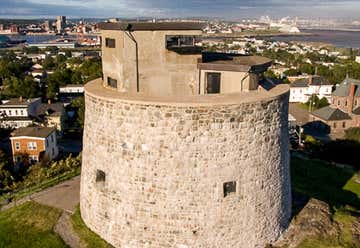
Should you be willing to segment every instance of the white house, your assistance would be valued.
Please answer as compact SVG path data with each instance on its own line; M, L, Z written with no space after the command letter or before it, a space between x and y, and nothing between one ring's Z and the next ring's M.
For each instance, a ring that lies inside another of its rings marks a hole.
M355 59L356 62L359 63L360 63L360 56L356 56Z
M65 86L59 88L59 92L62 93L82 93L80 94L84 93L84 85L78 84L80 85L73 84L69 84Z
M0 127L5 128L12 128L27 127L33 123L32 118L36 116L36 111L37 107L41 104L41 98L29 99L25 99L19 98L17 99L11 99L3 102L0 106Z
M303 78L295 80L294 82L290 84L290 97L289 101L291 102L295 102L306 103L312 95L317 95L317 97L321 99L321 98L325 97L329 102L331 98L332 89L333 85L326 81L323 77L317 76L308 76Z

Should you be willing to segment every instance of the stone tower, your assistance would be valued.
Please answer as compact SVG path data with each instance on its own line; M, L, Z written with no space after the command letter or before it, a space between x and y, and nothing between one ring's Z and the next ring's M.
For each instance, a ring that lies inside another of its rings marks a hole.
M262 76L271 64L271 60L261 57L211 53L202 53L198 46L202 27L199 23L101 23L102 33L103 78L92 81L85 86L86 105L80 206L82 217L89 228L116 247L182 247L262 247L278 238L290 222L291 209L288 139L288 101L289 89L287 85L275 85Z

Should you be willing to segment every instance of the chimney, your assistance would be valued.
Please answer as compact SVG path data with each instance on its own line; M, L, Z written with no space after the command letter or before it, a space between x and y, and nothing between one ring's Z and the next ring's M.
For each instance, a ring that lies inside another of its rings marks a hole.
M21 95L19 98L20 103L21 102L23 101L23 97Z
M353 110L354 97L355 95L356 85L353 83L350 84L349 99L348 97L349 102L348 107L349 105L348 113L351 114Z
M51 103L51 99L48 99L48 103L50 106Z

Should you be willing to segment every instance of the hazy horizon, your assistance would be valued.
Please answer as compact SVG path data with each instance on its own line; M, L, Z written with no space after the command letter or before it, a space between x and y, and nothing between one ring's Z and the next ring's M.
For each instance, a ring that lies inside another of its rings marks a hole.
M144 17L167 18L208 17L232 20L247 18L257 18L264 15L268 15L274 18L286 16L315 19L319 18L324 19L360 19L357 14L360 7L360 1L348 0L317 0L316 2L309 0L225 0L221 1L213 0L175 0L171 1L159 0L134 0L130 1L122 0L107 0L106 2L102 0L1 0L0 5L0 18L15 19L52 18L58 15L64 15L70 18L107 18L111 17L128 18Z

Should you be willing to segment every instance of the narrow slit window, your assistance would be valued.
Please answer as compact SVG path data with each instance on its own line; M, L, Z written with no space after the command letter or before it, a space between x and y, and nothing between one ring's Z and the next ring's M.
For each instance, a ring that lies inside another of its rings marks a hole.
M232 182L227 182L223 184L223 191L224 197L227 197L228 195L236 193L236 181L230 181Z
M101 182L105 182L106 176L105 172L101 170L97 170L96 175L96 181L97 183Z

